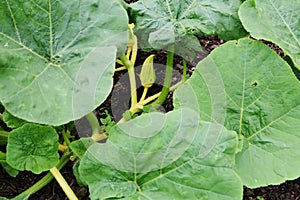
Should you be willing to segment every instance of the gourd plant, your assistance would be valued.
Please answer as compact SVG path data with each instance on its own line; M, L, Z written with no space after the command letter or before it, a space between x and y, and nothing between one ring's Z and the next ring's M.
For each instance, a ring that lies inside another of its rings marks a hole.
M42 180L15 198L27 198L51 180L53 175L58 180L70 199L77 199L58 171L69 159L78 160L73 170L79 183L88 185L91 199L122 198L127 199L242 199L242 185L252 188L279 183L300 177L299 160L300 101L299 94L299 82L293 72L299 73L300 37L299 18L300 1L296 0L287 1L279 0L262 1L250 0L243 1L235 0L212 2L201 0L180 1L176 0L141 0L127 6L119 0L54 1L6 1L0 2L0 100L3 106L1 118L12 130L5 129L0 132L1 145L6 145L6 152L0 152L0 160L4 168L14 177L20 170L29 170L35 173L50 171ZM128 70L131 93L131 106L120 121L103 131L92 111L107 98L112 88L114 71ZM164 86L161 92L152 96L146 95L155 78L152 55L145 60L141 75L144 91L141 99L137 99L134 67L137 54L138 43L143 50L158 49L168 49ZM216 35L227 41L199 63L190 78L187 78L185 65L182 81L174 86L170 85L174 54L182 55L184 66L187 57L192 58L201 48L194 35ZM84 116L90 122L93 133L91 137L73 140L69 123ZM170 90L174 90L174 110L163 114L155 110L164 100ZM277 44L285 54L284 60L265 44L255 39L263 39ZM151 110L133 118L134 114L142 112L150 104ZM115 61L124 66L115 70ZM129 20L135 24L128 27ZM59 157L58 150L64 154ZM106 142L97 143L107 138Z

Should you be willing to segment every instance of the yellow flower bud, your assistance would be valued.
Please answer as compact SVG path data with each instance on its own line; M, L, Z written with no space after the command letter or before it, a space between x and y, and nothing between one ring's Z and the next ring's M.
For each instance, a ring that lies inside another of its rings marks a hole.
M148 88L152 86L156 79L156 75L155 73L153 61L154 59L154 55L150 55L144 62L141 71L140 76L141 84L146 88Z

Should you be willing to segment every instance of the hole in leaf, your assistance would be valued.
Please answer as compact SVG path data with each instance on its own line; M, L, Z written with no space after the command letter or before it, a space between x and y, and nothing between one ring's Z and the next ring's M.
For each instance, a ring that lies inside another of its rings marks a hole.
M258 81L253 81L250 86L253 87L258 87L259 84Z
M99 7L98 3L94 3L93 2L92 7L98 8Z

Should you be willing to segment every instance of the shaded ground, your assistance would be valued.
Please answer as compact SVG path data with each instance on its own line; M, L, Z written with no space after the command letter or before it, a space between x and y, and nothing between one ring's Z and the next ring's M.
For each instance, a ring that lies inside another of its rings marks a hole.
M0 164L0 195L5 197L10 198L14 197L22 192L41 179L46 173L39 175L35 175L29 172L20 172L18 176L15 178L10 177L4 170ZM69 200L56 181L53 179L48 185L33 195L28 199L33 200ZM80 187L77 182L73 174L72 169L73 163L69 162L61 171L61 173L73 190L78 198L82 200L89 199L88 197L89 195L87 187Z
M262 197L266 200L299 200L300 198L300 179L297 179L293 181L288 181L280 185L276 186L270 186L253 189L244 188L244 196L243 200L257 200L257 197Z

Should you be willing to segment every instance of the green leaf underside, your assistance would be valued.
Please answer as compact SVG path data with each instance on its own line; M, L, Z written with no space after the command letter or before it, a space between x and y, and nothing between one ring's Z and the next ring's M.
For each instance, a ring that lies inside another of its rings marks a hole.
M253 37L257 39L262 39L273 42L282 48L284 52L290 56L295 64L295 65L300 71L300 0L269 0L265 1L253 0L249 0L244 2L239 11L239 15L244 26L245 26L246 30L250 32Z
M199 51L199 44L193 35L217 35L226 40L239 38L245 36L245 32L238 18L238 9L241 4L239 0L226 0L217 1L195 0L188 0L184 1L176 0L142 0L130 5L133 10L132 12L136 22L135 31L139 37L140 42L144 48L155 48L160 49L164 48L169 44L175 43L178 47L177 51L183 48L187 51L187 48L195 49Z
M58 147L58 136L54 128L48 126L44 126L33 124L27 124L17 129L13 130L10 134L8 139L7 152L7 160L8 164L14 168L22 171L25 170L29 170L37 174L50 169L56 165L59 160Z
M251 187L258 187L263 185L278 184L288 179L293 179L300 176L299 161L300 151L299 147L300 139L300 101L299 94L300 84L292 72L288 64L283 61L279 56L268 47L260 42L245 38L238 41L231 41L224 44L214 51L206 58L197 65L197 69L188 82L174 92L174 102L175 108L185 107L189 107L199 112L202 119L210 121L216 121L224 124L227 129L234 130L243 136L243 150L237 154L236 161L236 165L237 171L246 186Z
M153 113L145 114L125 123L116 126L111 129L108 141L104 144L96 143L91 146L82 158L79 168L80 175L89 186L91 199L121 198L128 199L241 199L242 195L242 186L240 180L232 168L234 163L234 159L237 145L236 133L232 131L228 131L223 127L216 124L200 121L195 112L189 109L183 109L170 112L166 114L158 113Z
M127 14L120 1L90 0L84 2L63 0L59 1L50 0L34 1L14 1L9 0L0 2L0 100L10 113L17 117L30 121L44 124L59 125L78 118L91 111L106 99L112 87L113 82L112 78L117 50L121 52L126 47L128 22Z

